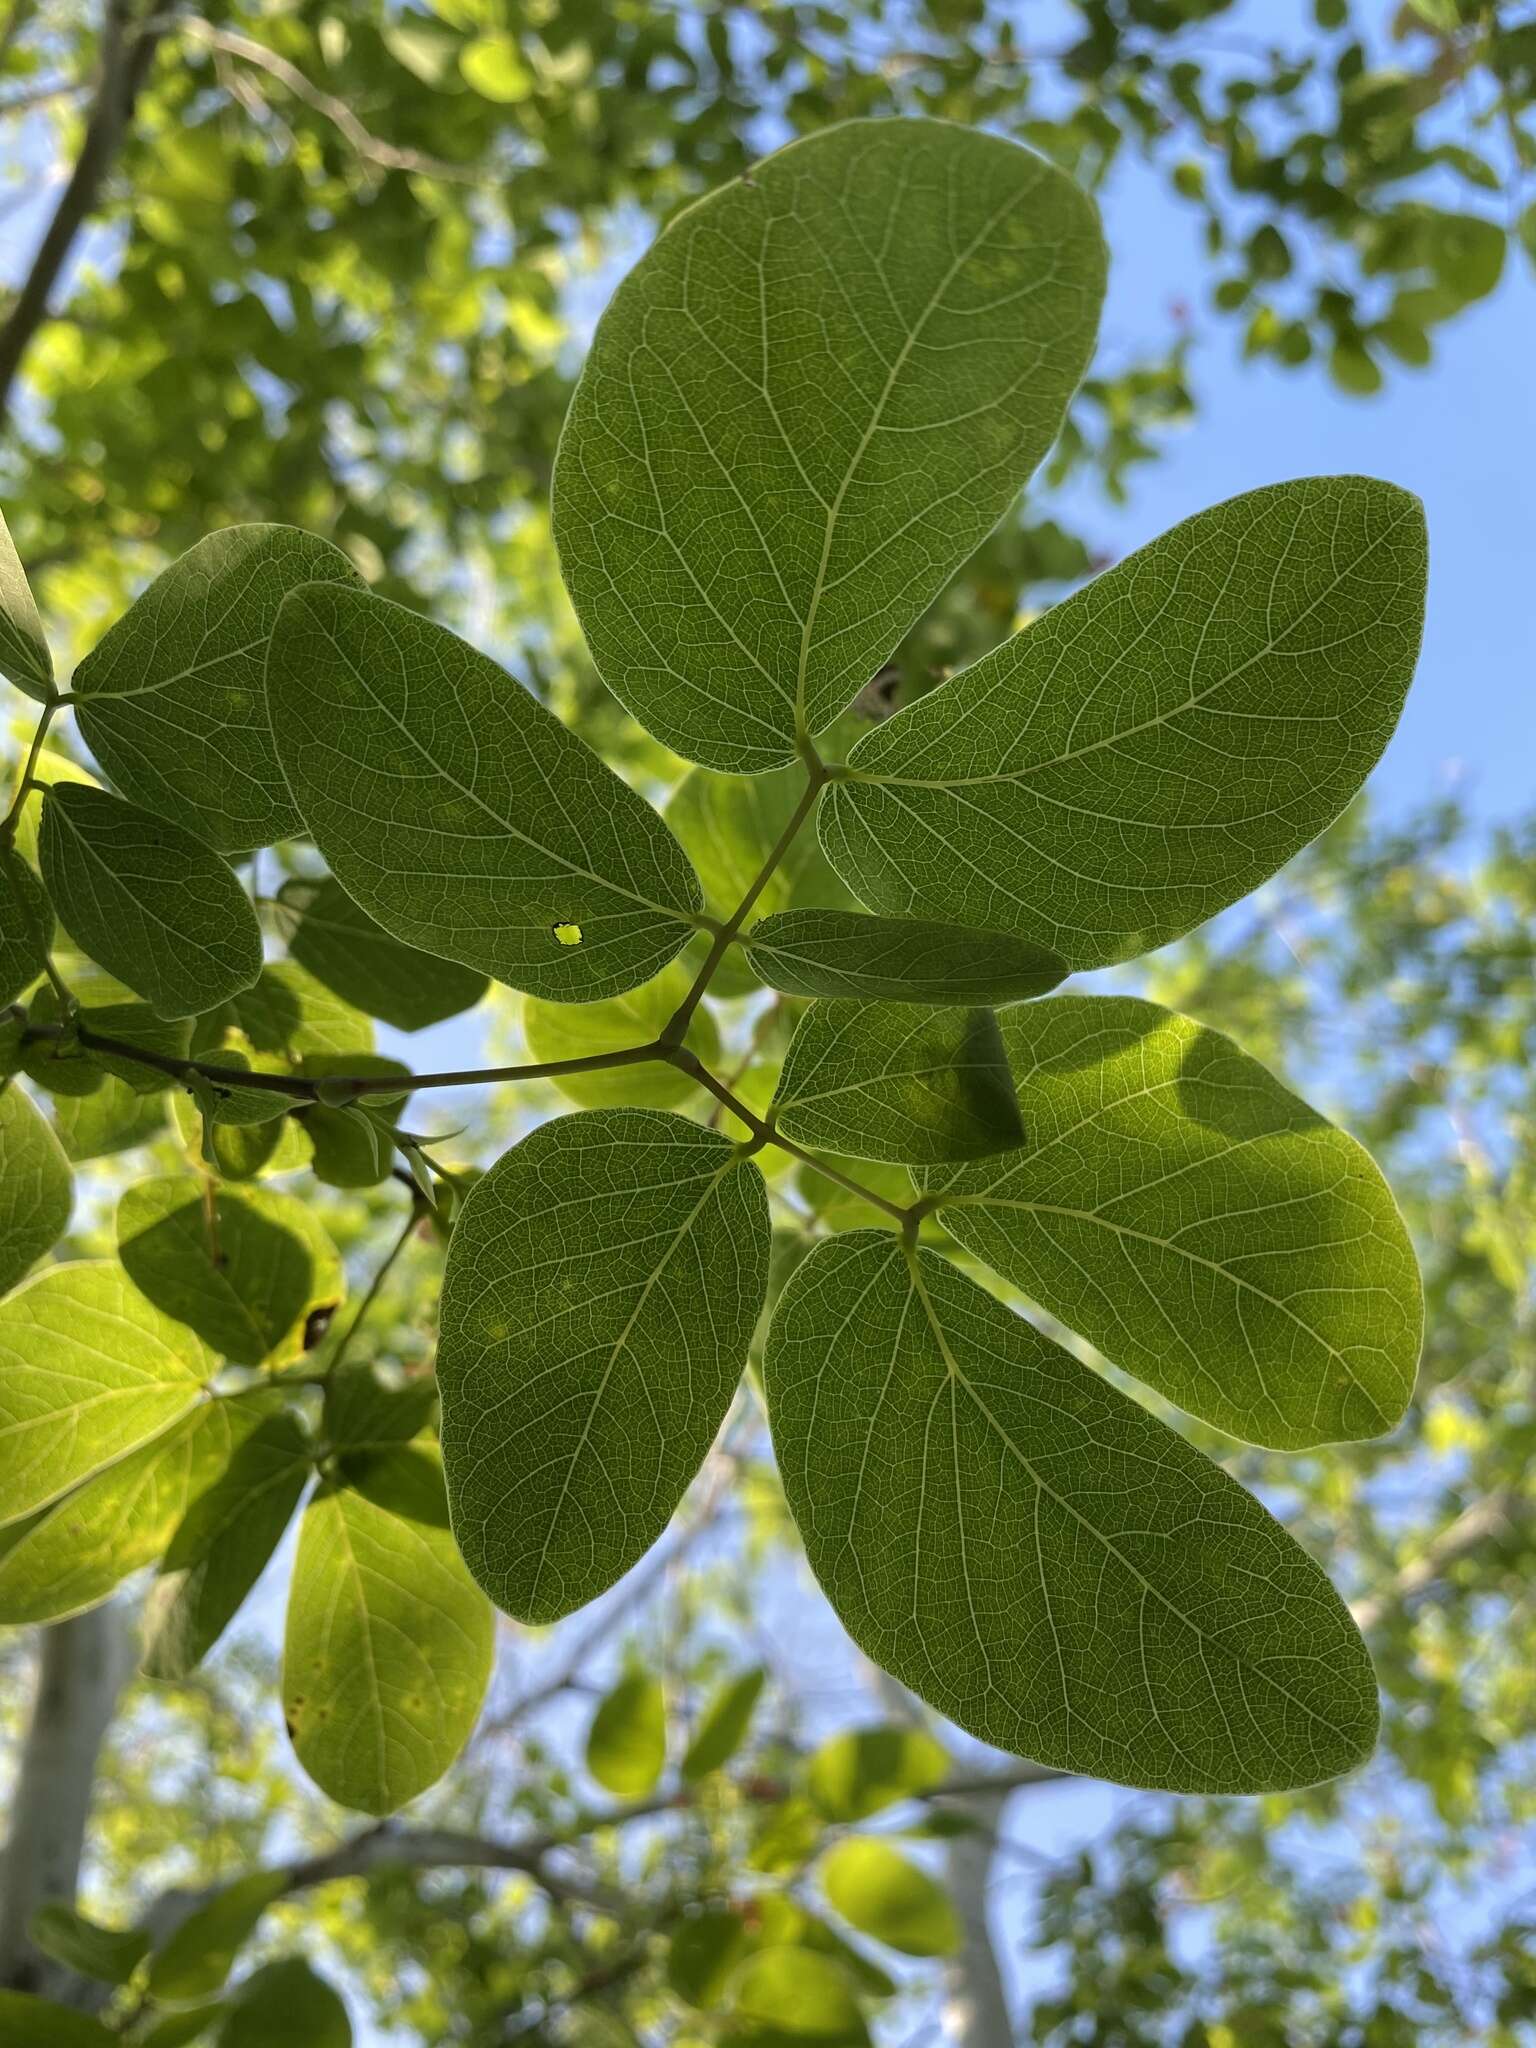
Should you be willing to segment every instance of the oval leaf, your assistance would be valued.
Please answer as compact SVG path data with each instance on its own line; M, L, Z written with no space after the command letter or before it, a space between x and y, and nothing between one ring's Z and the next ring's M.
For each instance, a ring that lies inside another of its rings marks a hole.
M522 1007L523 1040L532 1060L542 1062L601 1054L654 1041L689 992L693 977L682 962L674 962L660 975L640 988L603 1002L574 1007L526 998ZM631 1106L674 1108L697 1096L697 1082L677 1067L657 1060L640 1065L553 1076L553 1084L562 1095L583 1107ZM708 1067L719 1052L719 1033L711 1012L701 1003L690 1020L685 1043Z
M5 519L0 514L0 671L27 695L44 704L54 695L52 660L35 601Z
M1358 790L1393 732L1417 658L1425 598L1426 542L1422 506L1407 492L1371 478L1313 478L1250 492L1190 518L1050 611L1009 642L861 739L821 803L820 832L832 864L871 909L1014 931L1049 945L1077 969L1128 959L1185 933L1265 880L1333 820Z
M115 1261L52 1265L0 1302L0 1521L12 1521L50 1503L86 1478L166 1431L198 1405L217 1360L193 1333L159 1312L136 1290Z
M800 1021L786 1055L772 1110L773 1124L799 1143L856 1158L915 1164L988 1156L1020 1146L1024 1134L998 1020L991 1010L821 1000L813 1003Z
M80 664L71 683L81 732L114 783L132 801L195 832L206 843L224 852L243 852L304 830L278 762L266 706L264 671L267 644L282 598L300 584L359 581L348 558L328 542L288 526L252 523L211 534L164 570Z
M70 784L46 792L39 840L43 874L59 917L75 943L167 1019L186 1018L212 1009L256 981L262 970L262 940L255 910L234 872L215 852L184 830L105 792Z
M377 1815L392 1812L436 1781L461 1752L474 1726L490 1675L494 1635L492 1610L466 1574L450 1533L441 1470L434 1450L411 1445L348 1461L340 1478L320 1489L304 1513L289 1602L283 1665L284 1711L296 1756L314 1782L342 1805Z
M831 1957L807 1948L785 1946L763 1949L745 1962L734 1982L729 2039L734 2048L866 2048L870 2038L847 1970Z
M849 910L806 908L763 917L748 929L744 942L748 959L759 978L769 986L795 996L874 999L909 1003L1001 1006L1042 995L1058 985L1069 971L1065 962L1048 949L1011 933L959 928L924 919L885 917Z
M605 1789L622 1799L641 1799L653 1791L666 1765L666 1722L664 1693L659 1680L646 1673L634 1673L619 1681L598 1705L589 1733L586 1751L587 1770Z
M45 957L54 929L53 912L40 881L23 859L9 847L0 848L0 1004L10 1003L22 994L43 974Z
M564 577L604 681L647 728L686 757L726 771L762 772L792 760L798 732L826 729L996 523L1050 445L1093 346L1105 261L1092 203L1060 172L1016 145L939 122L850 122L798 141L676 218L618 290L599 324L561 439L554 478L554 527Z
M478 968L528 993L559 1001L589 1001L621 993L656 975L693 935L702 898L689 862L657 814L590 749L492 661L440 626L366 592L319 584L291 596L279 615L268 666L268 686L280 757L307 827L348 895L396 939Z
M738 1675L720 1688L706 1709L681 1763L683 1780L692 1782L726 1765L745 1742L753 1713L767 1677L761 1666Z
M951 1760L943 1745L921 1728L884 1725L843 1731L827 1740L813 1755L808 1766L807 1787L818 1809L828 1820L859 1821L896 1803L921 1796L943 1785L951 1770Z
M951 1955L959 1949L963 1934L956 1912L943 1888L928 1873L885 1842L864 1838L848 1838L830 1847L819 1867L820 1883L829 1902L853 1928L902 1953L922 1957Z
M932 1252L907 1253L889 1233L857 1232L818 1247L790 1279L770 1334L763 1373L780 1470L814 1570L852 1637L869 1656L975 1736L1048 1766L1128 1784L1192 1792L1250 1793L1309 1785L1345 1772L1369 1755L1378 1725L1374 1673L1357 1629L1322 1572L1259 1503L1193 1447Z
M282 2042L302 2043L304 2048L351 2048L353 2034L345 2005L334 1989L301 1958L291 1957L262 1965L236 1987L217 2037L218 2048L275 2048Z
M444 1451L455 1535L474 1576L500 1607L522 1621L552 1621L611 1586L661 1534L719 1429L735 1391L766 1289L770 1236L766 1192L760 1172L720 1135L664 1111L612 1110L579 1113L542 1125L471 1188L453 1232L443 1283L438 1367Z
M0 1989L0 2041L25 2044L25 2048L115 2048L120 2037L89 2016L24 1992Z
M55 1135L25 1093L13 1082L0 1083L0 1293L10 1290L57 1241L68 1226L73 1204L73 1182L68 1162Z
M303 905L288 944L292 957L350 1005L401 1030L415 1032L474 1007L486 993L487 977L463 966L398 942L357 905L332 877L315 884L295 885Z
M1422 1293L1411 1241L1390 1191L1368 1154L1219 1033L1133 997L1063 997L1005 1014L1001 1023L1030 1143L1016 1157L925 1177L949 1233L1112 1360L1190 1412L1244 1440L1285 1450L1376 1435L1394 1427L1412 1393L1422 1333Z

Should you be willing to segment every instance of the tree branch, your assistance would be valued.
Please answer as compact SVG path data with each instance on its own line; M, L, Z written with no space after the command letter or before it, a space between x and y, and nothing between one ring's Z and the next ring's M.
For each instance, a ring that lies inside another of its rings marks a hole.
M98 81L79 154L27 276L0 331L0 426L8 416L12 391L24 356L39 328L49 317L49 298L80 232L97 205L105 176L119 153L139 91L153 61L162 26L153 22L135 30L130 19L131 0L107 0Z
M1532 1515L1532 1502L1513 1487L1501 1487L1470 1506L1434 1537L1420 1554L1401 1569L1389 1586L1376 1595L1353 1604L1351 1611L1358 1626L1366 1632L1387 1618L1395 1609L1442 1578L1455 1563L1505 1529L1516 1530Z

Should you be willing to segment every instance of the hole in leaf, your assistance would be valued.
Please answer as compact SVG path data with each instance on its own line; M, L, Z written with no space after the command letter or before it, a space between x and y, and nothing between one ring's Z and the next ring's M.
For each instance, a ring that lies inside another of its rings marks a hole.
M581 925L571 922L558 922L552 928L553 934L558 944L564 947L575 947L582 943L583 935Z

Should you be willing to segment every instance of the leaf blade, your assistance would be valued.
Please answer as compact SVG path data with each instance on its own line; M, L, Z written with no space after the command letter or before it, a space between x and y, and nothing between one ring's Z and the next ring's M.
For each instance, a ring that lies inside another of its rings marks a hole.
M760 918L745 934L742 945L755 972L766 984L790 995L920 1003L997 1006L1037 997L1057 986L1070 970L1057 954L1015 934L962 928L926 919L883 916L815 907L781 912Z
M67 1160L55 1134L24 1092L13 1082L0 1082L0 1293L7 1292L64 1233L73 1208L73 1181Z

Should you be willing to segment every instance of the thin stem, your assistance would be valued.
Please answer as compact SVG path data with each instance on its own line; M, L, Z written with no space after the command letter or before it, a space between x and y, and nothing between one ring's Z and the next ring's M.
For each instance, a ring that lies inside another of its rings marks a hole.
M378 1300L388 1276L402 1254L420 1219L422 1204L413 1188L411 1206L404 1224L377 1267L357 1309L324 1369L322 1379L327 1381L335 1375L349 1353L362 1324Z
M23 805L34 784L35 769L49 726L62 701L56 697L44 703L11 805L0 827L0 847L9 847L13 842L17 823Z

